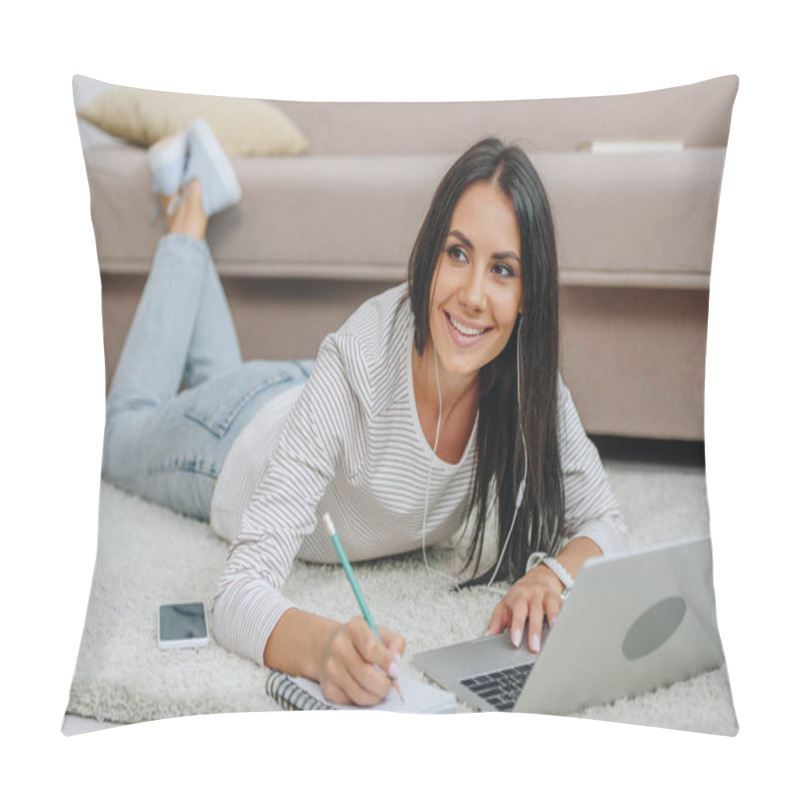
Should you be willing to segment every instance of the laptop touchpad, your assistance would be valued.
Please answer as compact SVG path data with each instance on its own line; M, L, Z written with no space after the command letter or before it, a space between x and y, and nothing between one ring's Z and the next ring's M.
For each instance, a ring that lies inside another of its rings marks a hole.
M535 655L531 653L525 645L515 648L510 641L508 632L476 640L460 645L454 645L454 651L463 645L464 649L463 653L464 663L469 665L469 674L477 675L482 673L529 662L535 660Z

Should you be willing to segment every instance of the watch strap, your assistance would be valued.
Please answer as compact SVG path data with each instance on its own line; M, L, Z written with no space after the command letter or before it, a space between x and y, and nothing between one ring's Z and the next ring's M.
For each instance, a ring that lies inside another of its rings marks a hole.
M526 563L526 572L529 571L543 562L545 558L547 558L549 554L545 552L533 552L529 557Z
M572 588L574 581L570 573L555 558L548 556L541 561L554 573L565 586L565 590L568 591Z
M541 564L545 565L552 571L565 587L562 593L562 598L566 597L573 585L574 581L570 573L556 559L545 552L534 552L529 558L526 564L526 572Z

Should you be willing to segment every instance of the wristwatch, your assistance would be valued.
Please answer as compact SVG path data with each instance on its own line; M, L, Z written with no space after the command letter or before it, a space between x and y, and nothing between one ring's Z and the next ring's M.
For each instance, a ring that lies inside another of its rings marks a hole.
M564 589L561 594L562 599L565 599L573 585L574 581L569 572L556 559L545 552L535 552L529 558L526 564L526 572L541 564L543 564L549 568L564 585Z

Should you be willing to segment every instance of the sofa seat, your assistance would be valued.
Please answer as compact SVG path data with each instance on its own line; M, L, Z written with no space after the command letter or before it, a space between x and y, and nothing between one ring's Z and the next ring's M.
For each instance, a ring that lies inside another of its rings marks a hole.
M452 156L302 156L294 158L238 158L233 161L243 189L243 202L215 218L209 229L209 243L221 274L239 277L385 281L394 283L404 278L412 245L438 181L452 161ZM677 152L631 154L541 153L530 155L545 184L551 200L558 239L561 282L565 285L692 289L708 289L713 242L707 232L714 227L725 149L699 148ZM154 201L148 191L149 176L143 147L108 148L97 151L89 168L99 260L104 273L146 274L164 224L151 218Z

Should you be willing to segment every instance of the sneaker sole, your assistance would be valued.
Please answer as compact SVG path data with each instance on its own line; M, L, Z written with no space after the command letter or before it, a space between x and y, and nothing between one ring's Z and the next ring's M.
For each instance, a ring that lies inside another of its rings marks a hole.
M150 146L147 151L147 156L151 177L151 191L156 194L169 195L180 191L181 175L185 166L188 142L186 133L182 132L161 140ZM173 186L171 181L168 186L164 184L166 177L173 174L177 175L177 183ZM175 171L169 168L178 163L181 169ZM157 174L164 172L165 174L156 179Z
M241 200L242 192L240 185L226 154L218 142L209 125L202 118L194 121L189 129L190 134L196 137L210 159L227 194L231 201L231 205Z
M151 146L147 152L148 156L148 160L151 170L157 170L173 162L184 158L186 153L187 137L185 133L180 133L168 139L159 141Z

